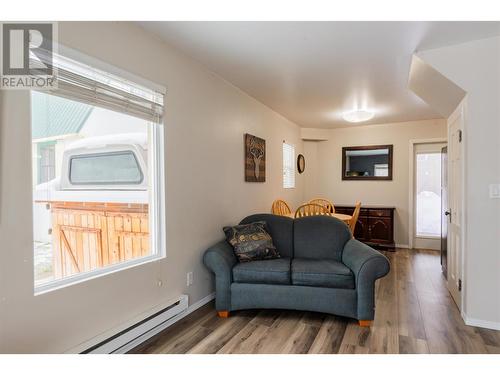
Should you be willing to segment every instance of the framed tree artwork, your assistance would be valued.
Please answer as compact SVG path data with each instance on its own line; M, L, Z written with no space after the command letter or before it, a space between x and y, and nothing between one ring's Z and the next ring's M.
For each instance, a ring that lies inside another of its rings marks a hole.
M265 151L265 140L261 138L249 134L245 134L245 181L250 182L265 182L266 166L265 160L266 156Z

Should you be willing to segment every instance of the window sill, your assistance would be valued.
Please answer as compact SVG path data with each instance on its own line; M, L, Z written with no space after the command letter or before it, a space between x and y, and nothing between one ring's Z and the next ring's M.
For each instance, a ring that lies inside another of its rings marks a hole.
M58 290L104 276L108 275L146 264L158 261L164 259L166 255L151 255L149 256L111 265L103 268L67 277L63 279L51 281L34 287L34 296L38 296Z

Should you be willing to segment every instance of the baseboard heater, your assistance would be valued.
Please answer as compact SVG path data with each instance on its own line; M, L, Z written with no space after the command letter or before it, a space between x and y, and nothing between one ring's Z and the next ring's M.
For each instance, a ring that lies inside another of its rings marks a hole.
M124 329L101 342L83 351L82 354L120 354L125 353L136 346L150 338L177 321L182 313L188 309L188 295L181 295L178 300L173 302L167 306L154 313L125 329Z

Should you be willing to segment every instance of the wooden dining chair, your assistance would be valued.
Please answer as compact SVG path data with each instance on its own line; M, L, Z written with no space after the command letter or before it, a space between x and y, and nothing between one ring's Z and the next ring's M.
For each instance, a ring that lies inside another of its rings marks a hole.
M335 213L335 209L333 204L330 200L323 198L316 198L311 200L307 203L312 203L321 205L326 207L327 208L327 212L334 213Z
M357 201L359 202L356 202L352 217L349 223L349 225L351 232L354 238L354 234L356 223L357 223L360 212L361 202Z
M273 202L272 207L272 213L276 215L285 216L290 215L292 212L289 205L283 200L279 199Z
M312 203L307 203L298 207L295 213L295 218L298 218L308 216L323 215L327 215L328 213L327 208L324 206L318 204Z

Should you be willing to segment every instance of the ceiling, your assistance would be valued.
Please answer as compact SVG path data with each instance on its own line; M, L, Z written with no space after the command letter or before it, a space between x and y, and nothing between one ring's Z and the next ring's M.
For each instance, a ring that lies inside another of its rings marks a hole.
M417 51L500 35L500 22L140 22L141 26L194 59L261 102L302 127L329 128L440 118L438 114L407 88L409 68L412 54ZM367 122L352 124L342 119L342 113L354 109L366 109L375 111L375 117Z

